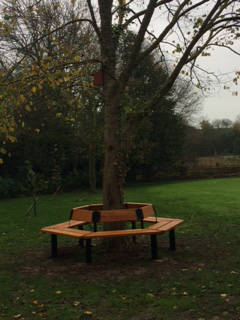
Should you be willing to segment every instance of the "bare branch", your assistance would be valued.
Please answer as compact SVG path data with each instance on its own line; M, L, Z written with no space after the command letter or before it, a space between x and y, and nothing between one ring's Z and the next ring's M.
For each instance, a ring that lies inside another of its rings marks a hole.
M26 48L29 48L30 51L38 41L39 42L45 38L46 38L52 34L53 34L71 24L79 22L79 23L84 22L90 22L88 23L92 24L92 21L89 19L75 19L77 20L70 21L51 31L45 34L37 39L32 43L26 45ZM27 53L11 68L11 72L9 72L7 76L3 82L6 82L11 74L13 73L22 62L27 57L28 53Z
M98 37L100 42L101 42L101 33L96 20L95 15L91 1L92 0L87 0L87 2L88 6L92 21L92 25Z

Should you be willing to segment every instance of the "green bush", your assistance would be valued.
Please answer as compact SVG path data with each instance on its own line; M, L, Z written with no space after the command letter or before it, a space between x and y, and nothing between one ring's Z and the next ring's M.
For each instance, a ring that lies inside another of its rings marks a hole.
M8 177L4 178L1 178L0 176L0 198L6 198L17 197L25 194L26 193L26 189L23 184L23 183L14 179Z

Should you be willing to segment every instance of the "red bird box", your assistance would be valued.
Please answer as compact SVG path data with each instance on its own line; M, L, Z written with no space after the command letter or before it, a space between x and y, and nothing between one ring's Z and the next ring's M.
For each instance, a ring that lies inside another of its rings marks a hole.
M93 85L96 86L102 86L103 84L103 73L101 68L100 70L95 72L92 74L93 78Z

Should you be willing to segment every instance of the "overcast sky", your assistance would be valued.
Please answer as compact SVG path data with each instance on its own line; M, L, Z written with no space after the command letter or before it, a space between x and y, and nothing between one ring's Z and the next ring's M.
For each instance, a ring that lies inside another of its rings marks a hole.
M211 121L215 119L222 119L227 118L234 121L239 114L240 116L240 84L238 85L233 84L231 80L231 91L238 91L238 95L233 95L232 92L223 89L219 91L217 87L212 89L212 93L210 97L203 99L203 106L202 115ZM229 51L230 50L216 48L212 53L211 57L201 58L199 61L199 65L206 67L210 71L215 71L218 73L225 73L232 72L230 76L232 80L235 76L235 72L240 70L240 56L238 56ZM236 47L240 48L239 42Z
M226 118L234 121L239 114L240 116L240 81L239 85L235 85L231 80L236 76L235 73L236 71L240 71L240 57L229 50L219 47L215 47L210 51L212 56L208 57L199 57L197 61L200 67L210 72L214 72L216 74L227 74L231 73L231 75L224 77L231 79L230 91L224 90L224 84L217 86L211 85L210 96L203 100L203 108L200 116L202 116L210 121L217 119L224 119ZM163 25L167 23L163 16L161 16L162 10L156 10L154 17L151 24L153 31L153 33L158 34L159 30L161 30ZM240 44L238 39L235 43L233 48L240 53ZM233 95L231 91L239 91L239 96ZM145 3L149 3L146 0Z

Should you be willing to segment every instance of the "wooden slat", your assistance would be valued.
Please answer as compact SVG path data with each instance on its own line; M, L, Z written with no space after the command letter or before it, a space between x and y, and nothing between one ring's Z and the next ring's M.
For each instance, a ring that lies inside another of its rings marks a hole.
M56 228L69 227L74 227L89 224L85 221L78 221L74 220L71 220L64 222L50 226L44 228L54 228L58 229Z
M153 216L155 214L153 206L149 204L150 205L147 205L141 208L143 212L144 218L151 216Z
M184 222L182 221L184 220L180 220L176 221L172 221L167 224L165 224L165 225L158 228L157 230L159 230L163 232L166 232L171 230L174 229L174 228Z
M119 210L109 210L101 211L101 215L100 222L104 223L107 222L122 222L133 221L137 221L136 213L135 210L129 209L121 209Z
M103 210L103 205L101 204L90 204L89 209L89 210L94 211L99 211Z
M141 208L145 206L149 206L151 204L143 203L136 203L129 202L125 203L128 209L136 209Z
M165 218L157 217L157 220L156 217L152 216L154 217L150 217L144 218L144 222L151 223L156 223L156 221L159 222L163 220L176 221L184 221L180 219Z
M145 218L149 216L154 215L154 211L153 206L149 204L133 203L126 203L127 209L111 210L102 210L102 204L92 204L88 206L77 207L72 209L71 219L81 221L92 222L92 215L94 211L100 211L100 220L99 222L103 223L110 222L118 222L137 221L136 209L141 208L143 212Z
M57 228L43 228L42 227L41 232L46 233L65 236L76 238L81 238L87 234L92 232L82 230L78 230L69 228L55 229Z
M166 219L167 220L163 220L157 223L155 223L146 229L157 230L161 227L166 226L164 225L170 224L168 223L172 221L170 221Z
M84 221L88 222L92 222L92 211L86 210L87 209L83 209L80 207L78 208L73 208L72 211L71 219L74 220Z
M111 231L93 232L83 236L84 239L99 238L103 238L120 237L138 235L145 235L150 234L148 235L154 234L158 234L162 233L162 232L158 230L140 229L130 229L126 230L121 230Z

